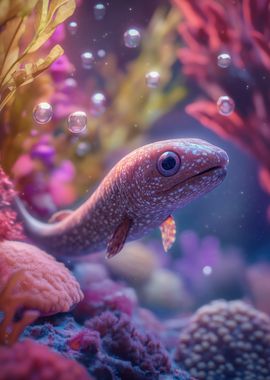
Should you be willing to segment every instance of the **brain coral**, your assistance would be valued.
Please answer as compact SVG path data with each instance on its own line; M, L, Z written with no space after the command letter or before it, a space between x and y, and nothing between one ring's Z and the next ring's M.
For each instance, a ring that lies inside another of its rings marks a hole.
M0 380L80 380L91 380L91 379L86 370L79 364L73 360L67 359L58 354L51 351L45 346L36 343L30 340L25 340L27 341L17 343L10 348L0 347Z
M69 271L63 264L58 262L51 256L42 251L36 247L26 243L11 241L2 241L0 244L0 292L8 281L8 280L16 271L24 271L24 276L17 284L14 290L14 296L28 294L27 302L22 305L26 308L38 310L44 315L53 314L59 312L66 312L75 304L82 300L83 296L78 283Z
M240 301L234 301L230 302L222 301L215 301L207 305L202 307L195 314L181 334L175 358L185 369L190 370L191 375L197 379L216 380L270 380L270 319L267 315Z

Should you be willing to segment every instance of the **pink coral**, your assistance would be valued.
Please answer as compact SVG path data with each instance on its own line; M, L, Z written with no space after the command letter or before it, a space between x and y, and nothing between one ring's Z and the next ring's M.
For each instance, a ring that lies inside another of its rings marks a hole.
M75 304L82 300L82 293L79 285L73 276L63 264L56 261L55 258L42 251L36 247L22 242L5 241L0 243L0 290L11 275L19 270L25 271L25 276L22 282L19 283L15 292L27 292L31 291L32 299L29 304L24 306L40 310L44 314L53 314L59 312L66 312Z
M22 225L16 220L17 216L15 212L12 210L11 206L13 199L15 195L15 191L14 191L11 183L0 166L0 241L7 239L15 240L23 238L23 232Z
M180 49L179 56L183 66L183 73L196 80L208 96L208 100L199 100L187 107L187 112L220 135L231 140L256 157L264 169L262 183L264 189L270 191L270 157L269 153L270 139L270 114L269 110L270 92L269 88L270 58L269 38L270 32L270 0L218 1L214 0L174 0L173 3L177 5L184 17L178 29L185 45ZM227 116L220 115L216 105L217 99L222 95L228 95L235 101L235 112ZM222 68L217 65L217 56L222 53L229 53L231 57L230 67Z
M130 315L132 314L137 304L137 299L135 291L131 288L126 287L114 281L107 277L107 273L102 265L90 263L79 264L75 269L75 273L81 285L84 295L84 299L78 306L75 311L76 317L80 319L87 318L94 316L106 310L117 310Z
M51 256L37 248L23 242L3 241L0 245L0 309L4 314L4 318L0 325L0 342L11 344L15 341L27 324L33 322L39 314L48 315L67 311L75 304L81 301L83 297L79 284L64 265L58 262ZM18 322L14 322L14 318L19 310L24 310L23 317Z
M55 353L44 346L36 343L30 340L26 340L26 341L15 344L12 348L0 347L0 380L51 380L91 380L91 377L87 373L86 369L74 361L65 358L60 355Z

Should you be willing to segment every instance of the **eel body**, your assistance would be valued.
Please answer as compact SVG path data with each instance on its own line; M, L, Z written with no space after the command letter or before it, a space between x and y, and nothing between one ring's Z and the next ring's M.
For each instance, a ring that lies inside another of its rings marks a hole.
M56 223L44 223L37 220L30 215L20 200L17 200L17 209L22 218L28 237L40 246L56 256L73 256L87 254L101 250L106 248L109 257L114 255L120 251L126 241L130 241L143 237L157 226L161 228L163 244L166 251L175 239L175 223L171 216L173 212L189 203L194 199L210 191L220 184L225 179L228 156L224 150L205 141L191 138L160 141L142 147L130 153L117 163L107 175L93 194L78 209L71 212L64 211L57 214Z

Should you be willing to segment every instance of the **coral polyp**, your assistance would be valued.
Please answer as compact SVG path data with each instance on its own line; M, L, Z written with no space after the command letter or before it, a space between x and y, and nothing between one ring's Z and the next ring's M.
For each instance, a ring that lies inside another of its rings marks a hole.
M270 318L266 314L259 312L251 306L240 301L233 301L229 302L221 301L216 301L212 303L204 306L198 310L188 323L187 327L181 332L176 353L176 361L182 364L197 379L218 379L222 380L233 379L268 379L270 371L269 355L270 353Z

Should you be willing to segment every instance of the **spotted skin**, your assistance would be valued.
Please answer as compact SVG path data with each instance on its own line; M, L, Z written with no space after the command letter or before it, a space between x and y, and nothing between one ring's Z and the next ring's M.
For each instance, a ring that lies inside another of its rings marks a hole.
M42 247L55 255L75 256L90 253L110 247L114 249L113 237L117 235L119 249L121 249L125 240L130 241L143 237L152 230L160 226L173 212L186 205L194 199L210 191L222 182L226 174L226 167L228 163L228 157L225 151L202 140L196 139L176 139L157 142L144 146L130 153L115 165L89 199L71 214L67 214L66 218L54 224L41 223L28 214L20 202L16 203L18 210L24 220L25 228L30 238ZM157 165L160 156L167 151L175 152L180 157L181 163L179 170L174 175L166 177L159 172ZM116 230L120 227L126 235L121 242L121 231ZM125 225L126 219L129 224L128 229Z

